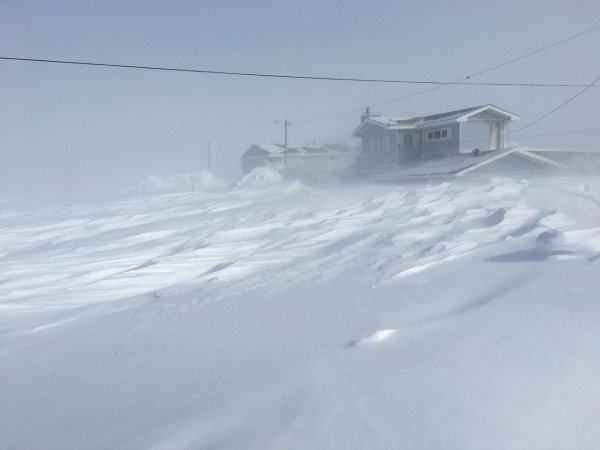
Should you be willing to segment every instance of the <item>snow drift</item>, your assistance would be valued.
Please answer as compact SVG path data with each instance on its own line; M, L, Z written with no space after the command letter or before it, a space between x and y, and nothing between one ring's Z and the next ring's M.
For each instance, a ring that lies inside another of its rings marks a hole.
M600 226L578 220L577 205L588 211L597 207L598 180L589 180L583 190L578 179L524 181L495 179L411 186L350 186L344 189L241 189L174 194L115 202L99 206L0 215L0 446L4 448L160 448L329 449L402 448L418 449L595 448L600 440L597 418L600 414L599 351ZM557 201L557 187L570 202Z
M257 167L247 174L243 176L241 180L235 185L238 187L260 187L284 183L284 177L276 170L270 167Z

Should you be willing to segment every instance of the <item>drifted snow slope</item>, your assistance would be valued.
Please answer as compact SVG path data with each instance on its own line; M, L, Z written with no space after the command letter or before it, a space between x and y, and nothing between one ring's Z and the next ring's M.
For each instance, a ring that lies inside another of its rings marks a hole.
M599 381L600 315L600 232L596 186L565 179L560 183L496 180L408 187L362 186L322 191L285 183L258 189L171 194L104 205L27 213L0 213L0 441L2 448L225 448L277 449L454 448L596 448L600 439L600 385Z

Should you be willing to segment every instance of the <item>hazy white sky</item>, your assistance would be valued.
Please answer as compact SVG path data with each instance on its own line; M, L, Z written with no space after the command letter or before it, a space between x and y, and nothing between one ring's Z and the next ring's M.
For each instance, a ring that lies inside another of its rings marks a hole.
M359 1L287 0L219 1L50 1L0 0L0 56L79 60L234 71L248 71L377 78L453 80L600 24L600 1ZM43 202L79 200L103 195L135 183L143 176L204 169L207 139L211 139L219 175L232 179L239 176L239 156L253 143L282 142L282 127L274 122L286 117L293 121L360 108L424 89L418 86L264 79L110 69L0 61L0 198L27 198ZM491 103L519 114L524 125L574 94L578 89L504 87L462 87L452 86L376 109L387 115L414 116ZM529 58L478 77L476 81L572 83L589 83L600 74L600 30ZM600 89L591 89L563 109L528 130L528 134L598 127ZM355 146L351 133L360 119L359 113L298 124L323 143L344 141ZM595 146L600 134L589 133L548 143L555 145ZM290 127L290 143L312 142L311 134Z

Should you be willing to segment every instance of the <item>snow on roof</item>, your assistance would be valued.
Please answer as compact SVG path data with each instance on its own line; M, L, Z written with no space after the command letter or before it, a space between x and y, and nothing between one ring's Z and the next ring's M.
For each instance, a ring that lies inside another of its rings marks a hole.
M466 114L491 105L481 105L483 106L478 106L454 111L437 114L425 116L421 117L419 121L419 125L426 124L432 122L436 122L442 120L449 120L456 119Z
M441 158L418 161L404 165L376 176L393 179L412 178L425 178L459 176L467 173L512 154L521 157L538 161L540 163L559 168L564 168L564 165L531 153L523 149L517 148L487 152L478 157L474 157L470 154L463 154Z
M485 107L483 105L469 108L426 116L419 116L410 118L402 117L392 117L372 116L368 117L368 121L391 127L401 125L415 125L413 126L423 125L432 122L436 122L442 120L449 120L456 119L468 113Z
M396 121L394 125L425 125L429 123L436 122L444 120L450 120L457 119L462 116L471 112L475 111L479 109L485 108L485 106L477 106L448 112L425 116L420 116L407 119L401 119Z
M370 121L380 123L384 125L392 126L404 121L411 120L410 118L396 117L395 117L370 116L369 119Z
M262 150L266 152L271 154L275 154L282 153L283 151L283 147L278 145L272 144L262 144L260 145L256 145L256 147L258 147Z
M410 118L392 117L384 117L373 115L366 117L357 128L352 135L359 138L361 129L365 123L370 123L376 125L385 127L387 129L396 129L425 127L431 124L444 121L462 121L467 120L471 116L487 110L490 110L506 116L510 117L510 120L518 120L519 116L489 104L478 106L436 114L424 116L419 116Z

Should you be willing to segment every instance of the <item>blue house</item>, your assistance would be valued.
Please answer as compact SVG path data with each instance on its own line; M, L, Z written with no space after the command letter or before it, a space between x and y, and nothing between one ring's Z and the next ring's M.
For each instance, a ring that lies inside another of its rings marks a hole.
M357 158L357 169L362 170L401 165L415 161L446 157L464 154L484 155L494 151L507 149L508 123L519 120L519 116L492 105L486 105L426 116L409 118L383 117L368 110L361 117L361 122L352 135L362 139L361 150Z

